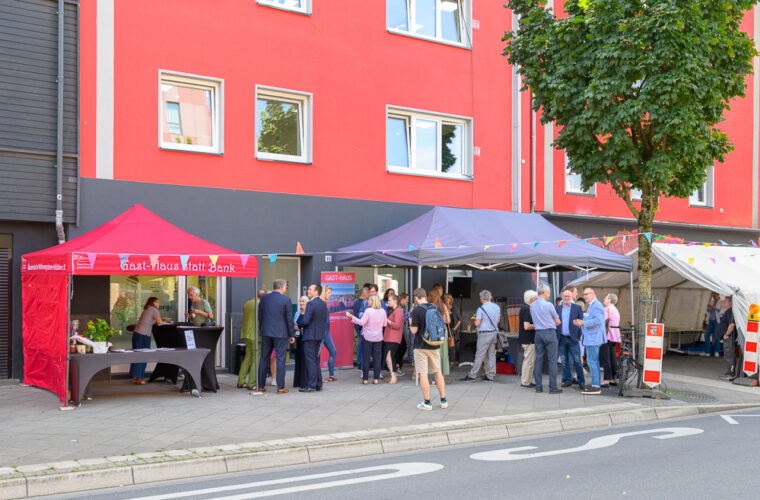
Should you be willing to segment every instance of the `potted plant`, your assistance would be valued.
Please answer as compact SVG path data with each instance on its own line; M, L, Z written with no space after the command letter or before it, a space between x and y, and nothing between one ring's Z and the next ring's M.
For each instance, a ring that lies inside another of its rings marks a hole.
M122 332L113 328L103 319L98 319L94 322L89 320L84 335L95 343L95 345L93 352L98 353L103 353L107 352L108 348L111 344L110 341L114 335L120 335Z

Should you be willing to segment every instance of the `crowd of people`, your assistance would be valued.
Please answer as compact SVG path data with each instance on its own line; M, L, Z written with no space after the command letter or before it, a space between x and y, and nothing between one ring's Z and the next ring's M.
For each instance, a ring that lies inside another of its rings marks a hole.
M599 395L603 386L616 385L618 371L617 354L620 341L620 314L616 306L619 297L611 293L600 299L592 288L584 289L580 298L575 286L565 287L555 303L550 302L550 287L540 283L536 290L526 290L519 314L519 339L523 352L520 387L543 393L543 368L548 372L548 393L557 394L574 385L585 395ZM413 363L412 379L418 381L424 400L417 406L423 410L431 410L430 384L437 386L441 407L447 407L444 377L449 374L456 354L454 348L462 326L462 316L450 294L444 294L442 285L436 284L428 291L420 287L410 296L388 289L381 298L377 284L366 283L345 316L353 322L356 336L356 355L354 366L361 371L361 384L376 384L384 380L383 369L388 369L388 383L396 385L405 362ZM301 297L294 316L285 280L274 280L272 293L260 290L258 312L253 299L244 306L243 340L246 345L246 355L240 370L238 387L254 389L252 394L265 393L268 370L278 394L288 393L285 383L285 361L289 343L295 352L294 386L301 392L322 392L324 383L337 381L335 371L336 347L330 335L330 320L326 304L330 299L332 288L311 283L306 296ZM468 373L460 381L495 381L496 355L502 312L489 290L482 290L479 295L480 303L473 318L477 337L474 360ZM722 337L725 346L733 345L729 340L735 335L730 296L722 301L714 293L708 307L705 354L713 356ZM254 339L249 333L255 317L259 323L261 343L258 373L254 373ZM724 379L735 377L735 357L731 348L723 347L728 369ZM329 354L328 375L324 380L318 359L323 345Z

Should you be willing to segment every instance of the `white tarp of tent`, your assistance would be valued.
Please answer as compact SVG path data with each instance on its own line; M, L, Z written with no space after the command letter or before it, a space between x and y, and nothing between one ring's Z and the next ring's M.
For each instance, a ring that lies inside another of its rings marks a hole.
M742 343L747 321L750 304L760 304L760 249L746 247L690 245L654 243L652 247L652 292L660 294L662 320L669 329L684 330L696 330L701 329L710 292L714 291L733 298L733 312ZM575 281L574 285L594 287L601 298L610 291L619 295L619 306L622 321L630 317L630 302L625 294L630 293L629 273L609 272L596 272ZM634 293L638 287L638 278L635 272Z

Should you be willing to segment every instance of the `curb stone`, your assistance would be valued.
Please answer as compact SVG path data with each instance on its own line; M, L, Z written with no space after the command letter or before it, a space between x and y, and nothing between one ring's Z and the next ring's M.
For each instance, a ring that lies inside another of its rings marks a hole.
M74 461L0 468L0 500L140 484L165 480L246 471L356 457L473 443L485 441L605 427L758 407L760 404L722 404L648 408L634 403L619 403L593 407L499 416L381 429L227 445Z

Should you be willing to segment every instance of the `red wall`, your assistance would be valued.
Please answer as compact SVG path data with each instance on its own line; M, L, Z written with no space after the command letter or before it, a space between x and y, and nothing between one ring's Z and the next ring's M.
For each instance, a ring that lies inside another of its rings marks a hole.
M510 205L511 120L510 97L510 69L502 55L501 38L510 13L498 2L475 2L473 18L480 21L480 28L473 30L474 51L387 32L385 2L345 0L315 1L311 17L259 5L253 0L240 1L162 0L142 9L129 2L115 2L115 84L114 179L389 201L508 209ZM386 173L385 161L386 104L473 117L474 143L482 153L474 158L474 182ZM158 143L158 69L176 71L224 79L224 154L220 156L159 150ZM313 165L307 165L255 160L254 86L258 84L313 93ZM82 2L82 102L82 176L95 177L95 2Z

